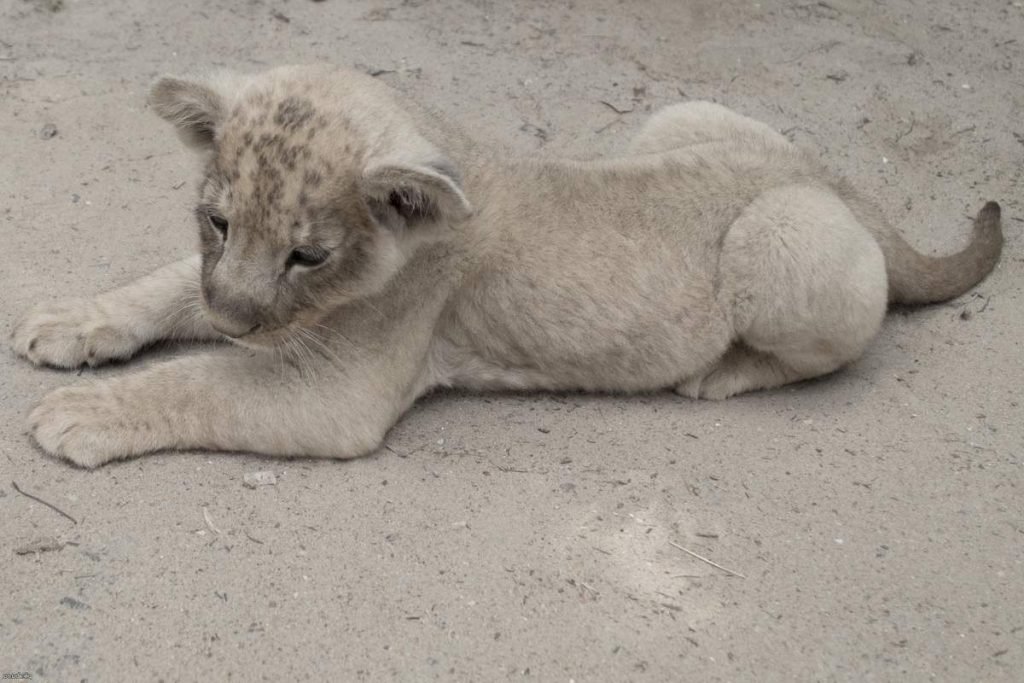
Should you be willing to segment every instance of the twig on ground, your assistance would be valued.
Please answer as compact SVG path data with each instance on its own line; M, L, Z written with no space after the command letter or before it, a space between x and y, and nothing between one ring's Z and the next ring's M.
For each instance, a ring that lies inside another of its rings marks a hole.
M610 102L603 100L598 101L616 113L621 115L630 113L635 110L635 104L628 109L622 109L618 107Z
M249 532L245 531L244 533L247 538L251 541L258 544L264 544L264 541L262 541L256 538L249 534Z
M596 135L603 132L609 128L614 125L624 123L620 118L616 118L607 124L594 131Z
M519 469L509 466L500 465L490 460L488 461L497 469L502 472L509 473L533 473L529 470Z
M26 492L19 487L16 482L12 481L11 484L15 491L48 507L77 525L78 521L73 517L56 506L32 494Z
M208 508L204 506L202 509L205 522L208 528L213 532L221 536L223 532L214 525L210 515L208 511Z
M14 551L16 555L39 554L46 552L61 550L67 544L53 537L42 537L34 540L15 549Z
M704 562L733 576L745 579L747 578L745 575L729 569L718 564L713 561L674 542L669 541L669 544L678 549Z

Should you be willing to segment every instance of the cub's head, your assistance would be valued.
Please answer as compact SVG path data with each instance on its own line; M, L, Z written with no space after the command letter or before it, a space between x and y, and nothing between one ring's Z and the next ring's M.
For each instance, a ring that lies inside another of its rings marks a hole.
M148 100L158 114L173 124L184 141L203 156L205 168L196 209L202 255L202 295L207 314L217 330L247 346L271 347L298 327L308 327L341 304L380 292L420 244L443 235L448 226L466 219L472 211L451 163L418 132L411 119L398 107L387 88L369 77L345 71L292 67L253 76L222 75L201 80L162 78L154 86Z

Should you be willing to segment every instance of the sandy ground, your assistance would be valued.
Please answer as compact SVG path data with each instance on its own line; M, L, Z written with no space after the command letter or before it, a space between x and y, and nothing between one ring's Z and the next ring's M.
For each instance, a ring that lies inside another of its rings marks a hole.
M653 109L682 99L707 97L767 121L853 179L925 250L942 251L961 246L972 214L989 198L1003 203L1008 247L996 272L972 293L946 305L893 314L863 360L826 380L712 404L663 395L629 398L568 395L437 395L421 402L373 457L351 462L286 461L237 455L175 453L83 472L40 454L25 436L25 413L50 389L133 367L74 374L39 369L0 353L0 670L50 680L328 679L614 681L814 680L1015 681L1024 669L1024 410L1023 205L1024 141L1024 9L1021 2L714 0L635 2L364 1L112 2L3 0L0 6L0 326L7 330L31 303L108 289L189 252L195 240L191 216L195 162L144 104L145 87L157 74L223 65L252 70L289 61L356 64L518 151L586 156L613 153ZM63 549L19 556L14 550L40 536L57 537ZM246 489L244 473L275 471L277 485ZM76 524L14 490L11 481L74 516ZM685 554L674 542L746 577L738 578Z

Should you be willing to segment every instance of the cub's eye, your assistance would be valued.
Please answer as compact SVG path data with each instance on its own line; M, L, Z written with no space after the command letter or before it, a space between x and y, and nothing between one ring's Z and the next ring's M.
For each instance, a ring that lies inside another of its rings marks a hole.
M207 217L212 228L221 235L221 237L226 239L229 225L228 221L223 217L215 214L211 214Z
M329 252L323 248L310 246L304 246L293 249L287 257L286 267L299 266L310 268L318 266L324 263L329 256Z

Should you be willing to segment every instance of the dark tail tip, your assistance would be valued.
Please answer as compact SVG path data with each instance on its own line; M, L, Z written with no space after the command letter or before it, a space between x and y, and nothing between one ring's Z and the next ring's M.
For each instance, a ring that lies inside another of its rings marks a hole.
M978 249L983 253L987 253L990 261L990 269L994 266L1000 255L1003 241L1001 214L1001 207L996 201L987 201L977 215L974 222L974 229L975 239L978 243Z
M981 210L978 215L978 219L983 220L1000 220L1001 216L1001 207L996 201L988 201Z

